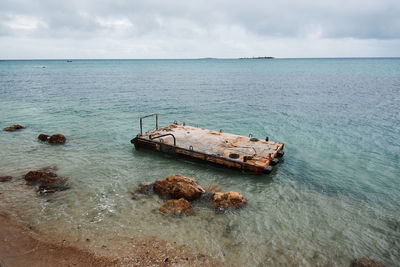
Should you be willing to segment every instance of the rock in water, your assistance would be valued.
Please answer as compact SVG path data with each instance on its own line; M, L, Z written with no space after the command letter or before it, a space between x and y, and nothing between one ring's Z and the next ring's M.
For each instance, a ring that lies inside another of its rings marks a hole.
M0 176L0 182L6 182L11 180L13 178L10 176Z
M40 185L38 189L38 191L40 194L41 195L52 193L54 193L58 191L62 191L68 189L68 187L64 185L67 179L58 177L55 177L53 178L42 179L40 182Z
M47 171L56 171L58 169L56 165L52 165L45 167L40 169L40 170Z
M219 192L221 191L220 186L217 184L209 184L204 187L204 188L206 192L202 195L203 200L208 201L210 201L214 194L214 193Z
M247 201L245 197L239 193L235 192L225 192L227 193L216 192L212 197L212 202L214 207L216 211L224 211L228 209L236 209L244 207L246 205Z
M39 140L45 142L47 142L49 138L49 135L44 134L40 134L38 137Z
M64 135L60 134L54 134L48 138L48 143L51 144L64 144L66 141L66 139Z
M182 198L178 199L172 199L167 201L159 210L164 213L172 215L183 215L183 214L187 216L191 215L193 213L193 209L191 205L186 199Z
M3 129L5 131L14 131L22 129L26 128L25 127L18 124L16 124L11 126L10 126Z
M136 188L135 193L143 194L148 195L150 195L153 191L153 186L154 184L152 183L144 182L139 184L137 190Z
M187 177L175 174L162 179L157 180L154 184L154 192L160 196L160 197L177 199L184 198L189 201L195 200L201 196L205 191L201 186L197 184L196 178Z
M369 259L365 258L360 258L358 259L354 259L351 263L351 267L384 267L385 265L383 263Z
M33 171L29 171L24 177L24 178L27 182L28 185L33 185L37 183L42 180L54 178L57 178L57 174L54 173L49 171L39 170L31 170Z
M33 170L27 173L24 177L28 185L32 185L39 184L38 191L41 195L51 193L58 191L63 191L69 188L65 185L67 178L58 177L56 173L49 171L51 169L55 169L55 166L50 166L39 170Z
M204 188L207 193L213 193L220 192L221 190L220 186L217 184L209 184L204 187L206 188Z

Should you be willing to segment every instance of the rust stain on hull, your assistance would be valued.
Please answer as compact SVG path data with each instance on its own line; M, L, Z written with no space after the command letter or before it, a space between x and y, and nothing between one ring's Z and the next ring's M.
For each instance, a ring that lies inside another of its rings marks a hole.
M155 130L151 130L144 133L138 134L135 138L131 140L137 150L142 148L151 150L204 161L231 168L238 169L258 174L268 173L272 170L272 166L278 162L278 157L283 156L284 143L265 141L256 139L227 133L213 131L196 127L181 125L175 122L174 124L158 129L158 124Z

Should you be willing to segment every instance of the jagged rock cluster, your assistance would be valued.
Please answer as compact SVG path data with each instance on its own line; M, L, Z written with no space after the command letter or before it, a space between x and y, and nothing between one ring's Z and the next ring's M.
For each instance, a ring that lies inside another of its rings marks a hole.
M183 198L189 201L192 201L201 197L201 195L205 193L205 190L201 186L197 184L197 180L195 178L187 177L175 174L162 179L160 179L154 182L153 189L156 194L163 198L169 198L176 199Z
M58 177L56 173L52 172L56 169L53 165L42 169L38 169L29 171L24 177L27 185L37 186L37 191L42 195L64 190L69 187L65 186L66 178ZM38 137L39 140L51 144L64 144L66 141L66 137L61 134L54 134L50 136L41 133ZM5 131L14 131L26 128L18 124L13 125L2 129ZM10 176L0 176L0 182L6 182L11 180L13 178Z
M38 137L39 140L43 142L46 142L50 144L64 144L66 141L66 137L62 134L57 133L59 134L54 134L50 136L45 134L40 134ZM10 131L8 132L20 130L25 128L25 127L18 124L17 124L10 126L3 129L5 131Z
M27 185L37 186L37 190L40 195L46 195L44 194L54 193L58 191L63 191L69 188L65 185L67 178L62 177L58 177L56 173L51 170L57 169L53 166L45 168L41 169L37 169L29 171L24 177Z
M64 144L66 141L66 137L64 135L60 134L54 134L50 136L45 134L40 134L38 137L39 140L43 142L46 142L50 144Z
M27 185L36 187L37 192L41 195L45 195L68 189L68 187L66 184L68 178L60 177L54 172L57 168L54 166L49 166L41 169L35 169L30 171L23 176L24 180L25 180ZM0 176L0 182L6 182L11 181L13 177L9 176Z
M239 193L235 192L220 193L220 186L215 184L207 186L205 190L198 184L196 178L182 176L177 174L175 174L158 180L153 183L141 183L134 193L145 194L151 194L153 192L162 198L167 199L165 203L159 210L164 213L175 215L191 215L193 212L193 208L190 202L203 197L210 200L216 212L222 212L231 209L236 209L244 207L246 205L247 201L245 197Z

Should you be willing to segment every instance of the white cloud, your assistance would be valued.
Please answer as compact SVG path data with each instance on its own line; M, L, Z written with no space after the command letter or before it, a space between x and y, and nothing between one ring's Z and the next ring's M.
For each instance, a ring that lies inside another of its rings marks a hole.
M47 27L46 23L43 22L40 18L32 16L18 15L8 15L6 20L3 21L4 25L9 28L13 30L24 30L22 31L29 30L34 30L40 27Z
M120 19L116 18L107 18L97 17L96 20L97 23L103 27L121 29L128 29L134 25L128 19L124 18Z
M129 0L108 1L88 0L73 0L57 3L52 0L3 0L0 4L0 57L5 58L28 57L40 57L109 58L146 58L235 57L267 55L282 57L327 57L350 56L400 56L397 46L400 41L400 2L396 0L348 0L326 1L306 0L302 1L288 0L275 1L263 0L234 1L228 0L193 0L189 1L167 0L151 0L147 1Z

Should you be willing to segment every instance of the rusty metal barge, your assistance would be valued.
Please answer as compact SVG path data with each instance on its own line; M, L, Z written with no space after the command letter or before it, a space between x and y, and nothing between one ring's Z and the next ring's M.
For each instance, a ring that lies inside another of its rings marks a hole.
M270 173L273 166L278 163L278 158L283 156L284 143L270 142L267 136L265 140L260 140L251 136L247 137L226 133L222 131L214 131L202 128L189 126L175 122L167 127L158 128L158 114L152 114L140 118L140 133L130 142L135 145L135 150L144 149L161 152L212 163L223 166L257 174ZM155 116L155 129L143 133L143 119Z

